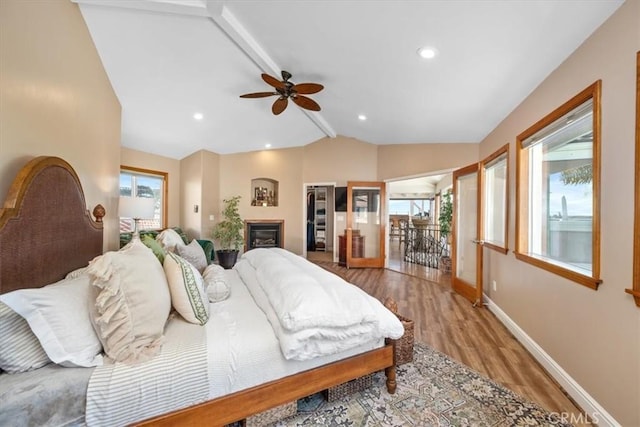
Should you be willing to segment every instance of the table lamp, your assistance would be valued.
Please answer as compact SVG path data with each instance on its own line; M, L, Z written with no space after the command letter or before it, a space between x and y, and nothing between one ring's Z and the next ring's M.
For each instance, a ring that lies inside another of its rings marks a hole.
M135 197L121 196L119 200L119 217L124 218L132 218L134 221L134 230L132 238L139 238L138 221L142 219L150 219L155 217L155 199L147 197Z

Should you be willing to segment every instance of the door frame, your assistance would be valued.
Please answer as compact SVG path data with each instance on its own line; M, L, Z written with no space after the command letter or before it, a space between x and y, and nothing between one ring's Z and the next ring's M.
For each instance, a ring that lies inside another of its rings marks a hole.
M386 260L386 248L385 244L386 238L386 222L387 218L386 205L386 183L381 181L347 181L347 206L345 244L346 256L346 268L384 268ZM352 254L353 240L352 242L353 230L353 187L374 187L379 189L380 200L378 209L379 213L379 228L378 232L379 236L378 244L379 254L378 258L353 258Z

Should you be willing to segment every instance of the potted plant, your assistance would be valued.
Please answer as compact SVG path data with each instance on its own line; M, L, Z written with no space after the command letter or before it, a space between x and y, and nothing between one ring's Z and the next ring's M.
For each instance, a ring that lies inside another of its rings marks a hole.
M243 236L244 223L239 213L238 208L241 196L235 196L229 199L224 199L224 208L222 212L223 220L218 223L214 228L211 236L219 242L220 249L216 251L218 258L219 264L226 269L232 268L236 261L239 250L244 241Z
M450 237L453 214L452 194L450 190L445 193L442 196L438 220L440 228L440 237L444 240L442 256L439 261L439 268L443 273L451 273L451 260L449 254Z

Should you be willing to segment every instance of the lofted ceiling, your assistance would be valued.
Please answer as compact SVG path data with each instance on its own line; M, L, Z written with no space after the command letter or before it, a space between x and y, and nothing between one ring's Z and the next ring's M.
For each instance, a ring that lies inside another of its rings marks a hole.
M324 137L341 135L376 144L479 142L622 4L623 0L540 1L536 0L433 0L417 1L350 0L336 1L256 0L228 1L182 0L72 0L78 4L122 108L122 146L179 159L203 148L221 154L260 150L270 143L272 148L302 146ZM259 77L262 71L279 78L281 69L290 71L294 83L313 82L325 85L325 90L309 96L323 107L319 113L304 111L292 103L278 117L272 114L271 105L276 98L242 99L238 95L272 89ZM435 47L437 55L428 61L417 54L419 47ZM202 120L194 119L194 113L202 113ZM357 115L366 115L367 120L359 120Z

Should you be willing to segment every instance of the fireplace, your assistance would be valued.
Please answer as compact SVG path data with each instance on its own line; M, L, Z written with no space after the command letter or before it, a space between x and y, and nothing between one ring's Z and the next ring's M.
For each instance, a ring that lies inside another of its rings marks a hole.
M245 251L257 248L283 247L284 239L284 220L245 220Z

